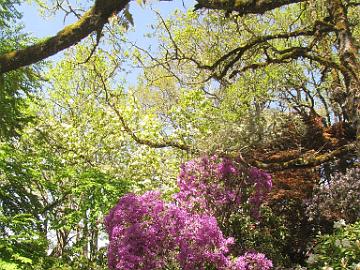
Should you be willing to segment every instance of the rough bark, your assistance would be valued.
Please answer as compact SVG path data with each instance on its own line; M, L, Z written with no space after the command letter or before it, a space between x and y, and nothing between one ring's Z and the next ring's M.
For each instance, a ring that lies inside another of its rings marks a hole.
M100 31L107 22L109 17L121 11L131 0L97 0L92 8L86 12L84 14L78 21L66 27L55 35L43 41L22 49L13 51L0 55L0 74L2 74L37 62L45 59L71 46L76 44L95 31Z
M264 169L268 171L279 171L288 169L305 168L309 168L318 166L322 164L330 161L347 154L356 152L356 143L351 143L340 147L332 151L325 153L320 154L316 154L311 151L308 153L306 153L300 157L295 159L291 159L290 161L279 162L273 163L265 163L261 161L255 161L253 162L256 167Z
M357 131L357 135L360 136L360 57L359 50L352 35L349 25L346 8L341 0L329 0L329 13L336 30L338 45L338 51L341 64L347 68L341 71L342 75L343 75L346 87L346 96L345 107L347 116L349 121Z
M212 9L223 10L230 12L234 11L239 13L239 15L252 14L262 14L268 11L285 5L308 1L306 0L197 0L198 4L196 6L197 9L202 8Z

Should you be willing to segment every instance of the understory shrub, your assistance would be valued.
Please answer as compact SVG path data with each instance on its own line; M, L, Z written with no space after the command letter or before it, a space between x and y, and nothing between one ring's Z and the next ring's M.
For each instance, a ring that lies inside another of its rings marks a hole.
M346 269L360 270L360 220L353 224L346 225L344 220L341 220L334 223L334 230L333 234L319 235L315 246L313 252L308 259L309 268L312 269L342 270Z
M179 192L173 195L173 201L165 202L161 197L161 193L150 191L142 195L129 194L123 196L105 219L105 225L109 235L108 260L110 269L117 270L181 269L186 270L200 269L249 270L267 270L272 268L272 262L265 255L254 250L250 250L241 255L230 252L235 239L230 236L225 236L222 230L229 222L231 216L235 213L244 213L254 220L260 220L260 208L272 186L270 175L256 168L246 168L229 159L214 157L205 157L190 161L182 165L178 179Z

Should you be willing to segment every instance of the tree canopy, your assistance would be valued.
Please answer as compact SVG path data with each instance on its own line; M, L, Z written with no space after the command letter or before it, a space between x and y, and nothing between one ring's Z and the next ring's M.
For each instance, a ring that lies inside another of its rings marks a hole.
M360 106L360 3L356 0L197 0L195 7L166 14L152 10L158 20L145 32L156 46L143 47L132 41L128 34L136 25L129 4L148 5L147 1L136 3L124 0L98 0L91 2L50 1L33 3L44 11L74 16L77 20L49 38L37 39L24 32L18 8L23 1L0 0L0 235L0 269L208 269L244 270L250 267L288 269L359 269L359 217L357 202L359 198ZM139 71L135 80L128 79L135 69ZM49 57L62 51L57 61Z

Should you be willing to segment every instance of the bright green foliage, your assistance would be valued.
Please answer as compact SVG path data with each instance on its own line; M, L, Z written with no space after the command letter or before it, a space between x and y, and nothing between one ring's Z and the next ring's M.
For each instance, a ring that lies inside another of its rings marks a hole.
M3 27L8 27L18 19L22 18L21 17L21 14L17 11L16 6L20 4L20 1L16 0L15 1L11 0L1 0L0 3L1 8L0 17L0 25L3 29Z
M58 256L62 257L61 264L67 264L75 269L84 269L85 265L92 263L102 265L107 263L97 255L105 251L98 245L103 245L100 240L103 236L101 232L101 226L104 213L116 202L118 197L128 191L129 181L95 166L90 166L84 161L79 160L76 164L63 153L55 151L42 136L31 128L27 128L27 135L23 135L21 140L15 146L3 145L0 162L1 192L0 200L1 226L1 252L4 256L3 260L8 263L16 264L19 269L47 269L57 264ZM82 260L80 266L75 264Z
M36 193L36 174L30 160L26 156L26 154L20 152L12 146L6 144L2 144L0 150L0 226L0 252L2 255L1 259L3 264L16 265L17 269L27 269L36 264L45 256L47 244L46 233L41 216L43 209L43 205L40 198Z
M23 69L0 75L0 138L16 136L24 125L32 119L32 118L27 109L29 105L31 93L34 92L39 85L33 68L23 68ZM22 28L17 21L21 18L21 14L16 10L19 1L0 0L0 26L1 30L0 35L0 54L20 48L29 42L29 37L22 33Z
M353 224L342 226L340 222L334 222L338 225L333 234L329 235L321 235L317 238L317 242L314 250L314 254L310 256L308 263L311 269L325 269L322 267L327 266L332 267L333 270L352 269L358 269L360 266L360 223L359 221Z
M295 36L288 38L270 38L265 42L259 42L261 38L287 34L291 32L312 30L314 19L323 20L327 13L325 1L317 1L304 8L300 5L291 5L266 13L260 17L255 15L241 16L231 15L227 17L220 12L207 11L206 15L189 11L185 13L177 12L170 18L158 23L153 34L160 42L159 52L155 52L150 58L148 50L139 57L139 50L135 50L135 55L140 58L144 68L144 83L151 93L146 96L152 101L147 105L154 106L162 103L167 105L158 106L158 110L170 119L179 134L180 132L202 151L228 151L240 149L244 152L252 148L277 147L273 142L285 132L280 126L285 117L293 119L300 117L305 118L315 112L324 119L325 125L330 125L342 118L341 111L342 101L333 97L332 89L333 77L324 75L325 68L315 61L310 61L300 57L271 63L271 59L279 58L278 53L294 47L307 47L314 37L307 35ZM335 37L329 34L314 48L315 54L329 56L330 61L339 62L338 56L334 50ZM194 93L204 101L189 106L188 112L195 112L191 116L178 112L177 119L173 120L174 108L182 105L182 96ZM189 118L191 132L186 129L186 125L181 122ZM238 53L230 53L238 48L244 48ZM301 146L302 142L292 141ZM280 56L286 58L287 53ZM181 89L180 93L173 89ZM357 26L354 26L354 34Z
M270 14L262 21L258 21L256 17L251 16L242 18L237 17L229 19L221 16L216 12L209 12L205 17L190 11L185 14L178 12L165 22L167 28L160 22L154 34L161 42L161 47L156 62L148 59L146 53L140 58L145 62L144 75L145 86L141 85L144 95L144 87L149 106L153 107L167 119L172 126L175 133L187 138L187 142L204 151L228 151L247 148L267 144L276 136L274 129L277 125L275 120L281 120L281 112L272 108L281 106L288 107L286 98L289 82L283 74L292 72L298 74L293 84L300 85L307 82L306 75L309 71L295 63L284 64L283 66L265 66L261 69L244 71L239 78L230 78L221 74L224 69L228 68L230 72L258 61L262 62L264 57L259 48L250 49L243 54L246 60L227 67L228 62L221 63L214 69L215 75L212 80L207 77L213 75L209 68L226 53L240 46L244 46L261 34L280 33L284 31L286 22L275 20L280 15ZM277 46L279 50L285 46L282 41L274 42L273 46ZM294 14L300 11L294 8ZM286 11L290 15L292 10ZM159 62L167 64L158 65Z
M240 254L249 250L256 250L263 253L272 260L275 265L291 265L289 258L286 253L286 241L289 236L289 232L283 222L282 218L274 215L268 205L261 208L261 219L257 222L247 216L242 212L235 214L230 217L229 222L224 229L227 234L233 236L236 240L234 247L235 251Z
M34 77L30 70L26 70L22 71L15 71L0 77L0 87L1 91L0 96L0 134L1 138L8 137L18 136L20 131L24 126L25 124L33 119L33 115L29 114L28 109L30 98L26 96L32 92L37 84L34 83Z
M137 95L137 90L133 89L125 90L121 82L117 81L118 59L105 51L99 51L96 57L87 63L81 65L75 64L81 56L89 52L84 48L80 46L76 52L70 54L47 74L51 84L43 105L39 108L42 115L39 127L45 134L49 132L51 142L55 142L64 151L68 158L74 162L82 160L92 166L98 167L105 171L122 177L134 183L134 188L149 189L154 185L166 187L176 174L179 162L176 158L183 154L171 149L156 149L134 142L131 136L132 131L139 139L160 143L172 138L166 136L166 127L161 122L153 108L149 109L143 106ZM168 170L163 171L164 165Z
M105 253L106 240L102 225L103 216L117 201L119 197L131 190L140 192L158 186L166 194L171 195L178 168L180 153L170 149L160 150L136 143L121 123L112 106L119 111L127 124L141 139L162 141L158 134L163 127L152 110L142 108L132 92L127 92L108 75L113 68L111 61L106 59L105 52L99 50L96 57L86 64L76 64L77 60L89 51L80 46L74 54L69 53L64 61L60 61L48 74L48 92L36 103L32 104L31 109L37 120L25 128L21 138L14 143L3 144L5 148L1 161L4 166L0 172L2 192L0 210L4 217L0 222L3 229L7 253L6 262L28 269L67 269L104 269L106 264ZM30 221L29 228L17 228L28 233L24 236L14 235L12 241L8 232L16 230L14 220L22 213ZM38 253L28 253L27 248L18 249L19 257L10 251L21 245L24 238ZM106 90L100 80L93 79L103 75L106 79Z

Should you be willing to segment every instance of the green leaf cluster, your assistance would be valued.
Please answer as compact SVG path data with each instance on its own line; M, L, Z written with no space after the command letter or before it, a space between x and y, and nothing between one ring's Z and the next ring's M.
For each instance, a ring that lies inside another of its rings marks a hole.
M317 237L317 241L311 260L308 260L308 264L310 265L311 269L323 269L327 266L335 270L348 269L356 269L360 266L359 262L360 254L360 222L358 222L351 224L338 228L331 234L324 235L320 235Z

